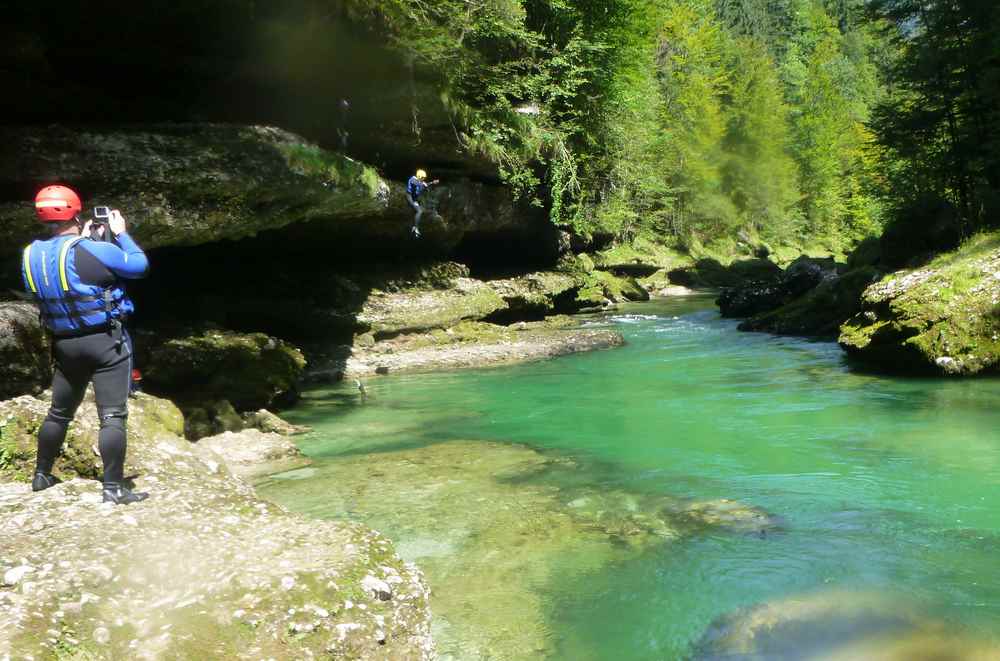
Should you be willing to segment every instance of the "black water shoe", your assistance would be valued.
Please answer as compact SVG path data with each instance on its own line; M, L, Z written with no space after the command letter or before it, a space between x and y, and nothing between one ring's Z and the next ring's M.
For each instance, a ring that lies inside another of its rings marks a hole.
M134 492L122 485L117 483L103 483L103 502L110 502L116 505L127 505L145 500L149 497L149 493L139 492Z
M35 472L32 482L32 492L39 492L61 483L61 480L53 475L40 472Z

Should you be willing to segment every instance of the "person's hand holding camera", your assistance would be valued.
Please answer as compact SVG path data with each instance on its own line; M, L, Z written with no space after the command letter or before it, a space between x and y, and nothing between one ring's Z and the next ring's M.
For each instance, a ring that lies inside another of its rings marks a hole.
M126 222L119 210L112 209L108 217L108 225L113 235L117 236L127 231Z

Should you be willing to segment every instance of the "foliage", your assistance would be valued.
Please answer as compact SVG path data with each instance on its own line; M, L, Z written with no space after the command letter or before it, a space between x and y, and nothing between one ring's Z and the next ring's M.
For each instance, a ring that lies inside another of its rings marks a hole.
M887 40L899 54L888 66L891 94L877 110L873 123L880 147L879 164L885 173L883 194L892 204L898 221L914 227L936 221L928 214L916 218L905 210L943 204L952 208L958 234L966 236L978 229L996 225L1000 206L1000 17L1000 4L985 0L952 0L930 3L913 0L877 0L872 3L872 16L882 21Z

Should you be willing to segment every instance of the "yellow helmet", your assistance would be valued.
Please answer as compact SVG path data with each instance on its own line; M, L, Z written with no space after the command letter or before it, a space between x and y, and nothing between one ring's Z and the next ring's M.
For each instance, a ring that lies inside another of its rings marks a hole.
M422 169L418 169L416 172L416 177L419 179L424 179L428 176L426 171Z

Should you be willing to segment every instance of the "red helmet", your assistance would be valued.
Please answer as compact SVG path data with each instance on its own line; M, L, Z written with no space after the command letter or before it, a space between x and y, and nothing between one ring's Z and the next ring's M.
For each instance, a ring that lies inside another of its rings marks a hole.
M39 220L43 222L58 222L72 220L82 209L81 199L77 193L68 187L59 185L53 185L42 188L35 197L35 207Z

